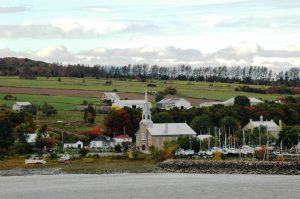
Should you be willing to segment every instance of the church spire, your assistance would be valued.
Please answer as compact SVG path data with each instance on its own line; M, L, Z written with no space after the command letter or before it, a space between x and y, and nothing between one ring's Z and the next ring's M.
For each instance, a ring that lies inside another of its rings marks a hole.
M145 103L143 107L142 116L142 121L143 121L149 125L153 124L151 117L151 113L148 100L147 91L146 89L145 94Z

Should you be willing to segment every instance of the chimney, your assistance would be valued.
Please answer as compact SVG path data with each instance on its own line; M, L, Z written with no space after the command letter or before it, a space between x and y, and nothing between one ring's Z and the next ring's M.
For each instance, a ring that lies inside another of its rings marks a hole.
M164 133L167 134L168 132L168 123L165 123L165 128Z

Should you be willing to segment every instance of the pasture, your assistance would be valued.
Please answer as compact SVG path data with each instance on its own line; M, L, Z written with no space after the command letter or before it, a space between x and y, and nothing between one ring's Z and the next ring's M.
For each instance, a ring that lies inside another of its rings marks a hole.
M5 87L20 87L41 88L64 89L84 90L101 91L110 91L117 90L118 92L133 93L143 93L146 88L150 91L162 91L166 88L171 86L176 88L178 92L177 96L185 97L198 98L212 100L225 100L238 95L242 95L259 98L263 100L272 100L277 99L283 95L275 94L263 94L240 92L236 92L234 89L242 84L206 82L187 81L169 80L156 80L143 82L135 80L100 79L92 78L78 78L62 77L60 82L57 77L52 77L48 78L44 77L38 77L37 80L31 80L19 79L19 77L1 77L0 79L0 86ZM269 86L259 85L251 85L254 87L266 88ZM155 87L146 87L149 83L157 85Z

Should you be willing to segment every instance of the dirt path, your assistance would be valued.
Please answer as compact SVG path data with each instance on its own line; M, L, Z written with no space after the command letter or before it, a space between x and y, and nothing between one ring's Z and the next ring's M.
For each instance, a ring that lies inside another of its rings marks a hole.
M40 95L61 96L81 96L96 97L100 97L102 96L104 92L100 91L90 90L82 90L62 89L41 88L16 87L0 87L0 93L9 94L35 94ZM125 98L132 99L142 99L144 98L144 94L140 93L118 93L121 99ZM194 98L185 97L185 99L186 99L191 102L194 106L198 105L203 102L209 101L209 100ZM150 101L154 101L154 96L149 96Z

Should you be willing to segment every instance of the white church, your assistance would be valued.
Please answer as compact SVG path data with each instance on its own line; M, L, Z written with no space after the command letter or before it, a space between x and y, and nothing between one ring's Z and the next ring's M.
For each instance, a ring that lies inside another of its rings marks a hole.
M141 122L139 124L139 128L137 132L136 133L136 145L139 149L140 150L145 151L149 151L149 146L154 146L160 149L162 149L165 141L169 141L176 140L180 136L196 136L196 133L188 124L184 123L156 123L158 124L153 123L152 119L151 118L151 113L148 101L147 92L145 94L145 102L143 107L142 118Z

